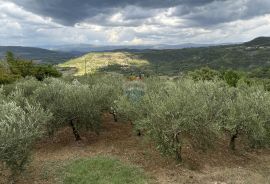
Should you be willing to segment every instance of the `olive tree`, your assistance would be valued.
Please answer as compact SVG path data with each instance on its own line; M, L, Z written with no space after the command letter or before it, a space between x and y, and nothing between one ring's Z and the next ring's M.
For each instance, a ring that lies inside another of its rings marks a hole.
M80 140L81 138L78 130L91 130L99 133L101 125L101 116L103 112L109 108L112 104L115 97L110 93L113 89L113 84L107 85L103 83L97 83L89 85L87 84L83 84L78 80L74 80L71 82L65 81L58 79L46 79L43 86L36 90L35 94L35 98L41 103L44 108L50 110L53 114L54 120L47 129L52 133L56 130L61 127L68 125L72 128L76 140Z
M138 105L140 104L140 101L143 96L145 92L145 85L143 82L139 81L127 81L123 86L123 94L117 103L117 108L120 114L126 118L131 121L135 121L135 119L140 117L141 116L140 112L137 112L141 109L140 108Z
M122 95L123 93L123 88L122 90L123 82L123 78L121 75L113 74L109 74L103 75L97 74L95 75L88 75L81 77L77 78L77 79L80 83L85 84L91 86L95 86L99 92L99 95L96 96L96 100L97 100L100 106L102 106L102 111L104 112L108 112L113 115L115 123L118 119L117 116L116 103Z
M120 116L125 119L129 121L133 124L138 120L144 117L146 112L144 108L144 107L146 107L141 105L141 100L144 95L146 88L145 84L143 82L139 81L127 81L123 86L123 94L116 103L116 109ZM138 137L139 136L141 135L141 131L140 129L136 129Z
M223 120L220 126L224 131L229 132L230 138L230 148L235 151L236 147L236 139L240 136L246 137L251 147L262 146L266 144L269 139L267 133L269 125L270 111L269 112L270 102L270 94L261 87L259 86L252 86L250 87L245 84L241 84L238 88L230 88L228 92L228 98L222 103L220 108L224 109Z
M45 125L49 122L51 118L51 114L45 111L38 104L34 105L36 106L30 105L26 100L24 108L20 107L16 102L12 101L6 101L2 100L0 104L0 162L11 171L11 179L15 179L17 175L21 173L25 167L29 160L30 154L34 144L43 134Z
M184 144L188 144L205 149L211 145L215 139L218 133L218 123L220 120L218 114L222 113L217 108L223 96L219 98L215 97L217 92L221 92L225 84L220 84L216 85L212 82L195 82L191 80L182 80L175 82L150 79L148 82L146 80L147 88L143 97L135 103L125 102L124 101L119 105L124 112L135 122L137 129L141 129L156 142L158 148L162 153L170 155L175 155L177 160L182 161L181 150Z
M4 85L3 88L5 94L8 95L13 92L17 90L19 90L20 91L22 96L24 97L28 97L32 96L35 90L41 86L42 86L42 83L34 78L32 77L27 77L22 79L21 79L12 84Z

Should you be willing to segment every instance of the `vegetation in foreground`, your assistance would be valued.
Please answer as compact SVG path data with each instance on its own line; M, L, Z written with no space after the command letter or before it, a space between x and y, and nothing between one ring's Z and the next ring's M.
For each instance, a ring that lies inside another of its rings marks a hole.
M244 83L239 83L238 88L232 87L221 81L212 82L206 81L195 81L188 79L182 79L175 81L156 81L156 79L151 79L146 82L147 89L144 95L137 93L130 95L129 93L120 98L118 102L118 112L132 121L133 121L137 129L152 138L156 143L159 150L164 154L174 156L177 160L182 161L181 150L186 145L190 145L195 148L205 150L214 146L215 142L220 140L224 137L229 136L228 144L232 150L236 149L235 143L237 138L243 137L251 148L269 146L269 116L268 109L270 101L269 92L264 91L263 87L255 86L250 87ZM134 95L138 95L136 99L140 98L140 100L134 100ZM138 87L134 88L138 91Z
M48 78L41 82L32 78L19 81L13 84L3 86L1 93L1 100L4 104L0 106L5 115L0 116L1 129L0 156L1 166L10 171L10 177L14 182L28 162L34 145L41 137L52 137L59 130L65 127L70 127L77 141L81 140L81 133L88 131L94 132L98 135L101 129L102 122L101 117L103 113L115 111L118 118L130 120L138 134L147 136L153 141L162 154L170 156L179 161L185 160L182 155L183 149L190 146L197 150L207 151L216 147L218 142L226 139L228 143L227 149L236 150L240 146L248 147L253 149L270 147L270 128L269 121L270 93L259 85L249 85L240 80L235 87L221 80L206 81L202 80L195 81L189 78L182 78L173 80L163 79L156 77L142 80L128 81L120 75L97 75L62 79ZM20 146L16 146L19 142Z

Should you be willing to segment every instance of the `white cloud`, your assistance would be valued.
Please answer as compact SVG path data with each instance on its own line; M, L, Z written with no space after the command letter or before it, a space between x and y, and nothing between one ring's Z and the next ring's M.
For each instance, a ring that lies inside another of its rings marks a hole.
M113 31L109 31L108 34L108 41L112 43L115 43L119 42L120 37L120 33L119 30L111 30Z
M131 40L131 44L135 45L139 45L146 44L143 40L143 39L135 37L135 38Z
M120 9L115 9L107 14L101 13L68 26L56 23L54 18L41 16L31 12L13 3L6 0L0 0L0 24L5 26L0 26L0 45L31 45L35 46L39 45L62 44L80 43L99 44L134 44L175 44L195 42L196 43L206 43L237 42L246 41L258 36L270 36L270 14L259 12L266 12L267 8L263 8L256 10L251 8L251 0L235 0L233 5L231 0L219 2L215 1L206 6L196 6L191 11L189 7L180 6L149 9L132 5L127 6ZM267 0L258 0L256 4L262 4ZM270 1L265 6L270 8ZM246 16L249 11L253 16ZM232 19L232 15L238 18ZM258 10L258 16L255 15Z

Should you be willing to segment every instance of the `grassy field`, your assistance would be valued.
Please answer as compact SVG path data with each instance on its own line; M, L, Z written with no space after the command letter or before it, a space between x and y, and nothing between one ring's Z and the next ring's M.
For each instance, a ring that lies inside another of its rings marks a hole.
M99 184L121 184L119 183L128 184L147 184L146 178L141 170L133 166L123 163L118 160L107 157L92 157L94 158L76 160L66 168L64 182L66 184L84 184L88 183Z

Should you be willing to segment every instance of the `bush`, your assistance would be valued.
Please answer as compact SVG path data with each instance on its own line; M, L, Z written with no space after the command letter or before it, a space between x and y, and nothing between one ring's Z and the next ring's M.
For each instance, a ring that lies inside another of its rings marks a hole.
M247 83L251 83L250 78L248 78L247 73L242 71L230 70L222 70L220 71L211 69L207 67L203 67L203 68L195 70L195 71L190 72L189 71L187 76L192 78L193 80L197 81L201 80L206 81L204 80L213 81L220 80L224 80L229 86L236 87L238 82L241 80L246 82Z
M57 78L62 76L62 74L55 68L51 65L36 65L33 70L33 75L37 80L41 81L48 77L55 77Z
M7 70L3 65L3 63L1 63L3 61L0 61L0 80L0 84L9 84L15 81L20 78L20 76L12 74L11 72L7 71Z
M240 73L232 70L227 70L229 71L225 71L223 75L223 81L224 79L227 83L228 84L233 87L236 87L238 82L241 78L242 77Z
M200 69L198 69L196 70L188 73L188 77L189 76L194 80L196 81L201 80L211 80L220 79L221 77L221 73L218 71L211 69L208 67L204 67Z
M11 171L11 178L14 179L22 172L29 160L30 154L34 144L38 138L42 136L44 129L45 124L50 120L51 114L45 111L38 105L32 106L26 100L24 108L19 107L16 102L10 101L3 101L2 99L0 106L0 162L5 166Z

